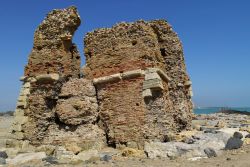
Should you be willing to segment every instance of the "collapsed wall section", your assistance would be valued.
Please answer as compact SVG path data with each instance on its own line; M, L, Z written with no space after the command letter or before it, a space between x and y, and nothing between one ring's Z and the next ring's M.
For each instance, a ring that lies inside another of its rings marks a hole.
M68 7L70 8L59 10L54 10L50 12L36 30L34 36L34 43L33 48L29 56L29 60L27 65L25 68L25 76L33 77L38 75L45 74L57 73L64 76L69 76L78 77L79 73L80 65L80 56L76 46L72 41L73 34L81 23L80 17L75 7Z
M25 75L24 82L29 81L31 85L30 90L30 94L27 100L28 105L26 110L24 110L24 113L30 120L23 126L24 138L28 140L35 145L39 145L43 142L44 138L48 133L48 128L55 123L56 119L55 109L57 104L59 94L60 94L62 85L71 77L78 78L80 73L79 69L80 65L80 56L75 45L72 42L72 37L77 28L80 24L80 18L75 7L70 7L66 9L53 10L49 13L44 20L38 27L35 32L33 49L32 49L27 66L25 68Z
M25 76L20 79L23 81L23 86L19 97L15 114L15 121L12 127L12 137L18 141L8 143L10 147L14 145L22 145L22 140L34 146L47 145L67 146L73 143L75 147L69 147L69 149L80 148L77 150L95 148L100 148L106 143L104 131L97 126L98 113L97 112L98 104L97 106L96 91L91 80L80 79L80 56L75 44L72 43L72 38L81 21L78 13L76 7L71 7L64 9L60 9L54 10L47 15L45 19L38 27L35 32L34 39L34 45L30 55L28 63L25 69Z

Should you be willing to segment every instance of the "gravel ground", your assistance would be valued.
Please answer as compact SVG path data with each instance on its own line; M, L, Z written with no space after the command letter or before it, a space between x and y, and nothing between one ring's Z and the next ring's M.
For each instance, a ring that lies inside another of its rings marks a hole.
M183 158L169 159L160 158L156 159L141 158L125 157L115 157L110 161L108 162L96 160L90 160L86 162L77 164L49 164L42 161L36 161L30 162L26 164L19 164L18 166L22 167L49 166L53 166L60 167L58 166L67 167L73 166L90 167L202 167L250 167L250 145L245 145L241 149L225 151L224 150L223 154L217 157L202 159L194 161L191 161ZM7 137L8 131L14 117L8 116L10 117L0 117L0 141L3 142Z

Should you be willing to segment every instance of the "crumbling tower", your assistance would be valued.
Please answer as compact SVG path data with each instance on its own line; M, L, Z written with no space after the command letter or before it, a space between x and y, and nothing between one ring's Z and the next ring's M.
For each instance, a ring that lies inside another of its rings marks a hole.
M25 68L25 76L21 78L23 83L15 114L15 121L12 128L13 138L18 141L11 144L23 145L23 141L37 147L41 145L65 147L68 151L72 151L76 154L85 149L99 149L107 144L116 147L122 145L142 149L146 141L167 141L171 133L175 133L190 128L192 113L192 104L191 99L192 93L191 82L186 71L181 43L177 35L165 20L157 20L148 22L142 21L131 23L121 23L106 29L98 29L87 34L84 40L85 48L86 64L80 73L80 56L76 46L72 42L72 37L80 24L80 18L75 7L70 7L65 9L53 10L38 27L34 36L34 45Z
M34 45L29 57L28 63L25 68L25 75L21 79L24 83L19 97L15 114L15 121L12 129L13 138L22 141L26 141L33 145L49 145L66 146L73 143L75 148L85 148L92 147L93 143L100 143L101 146L106 135L95 124L97 117L97 110L96 91L91 81L80 78L80 55L75 44L71 42L74 34L81 22L80 17L75 7L70 7L65 9L58 9L50 12L36 30L34 36Z
M16 121L14 125L13 132L16 136L17 139L25 139L30 141L34 144L39 144L44 137L47 129L52 123L54 118L53 108L55 107L57 101L57 97L60 92L61 84L70 77L78 77L80 73L79 69L80 67L80 56L75 45L72 42L72 37L77 28L80 24L80 18L75 7L71 7L63 10L54 10L48 14L43 22L37 28L34 35L34 45L29 57L28 63L25 68L25 75L20 79L23 81L23 85L17 105L16 115ZM22 123L18 120L24 121Z
M92 79L97 91L97 95L100 119L107 134L107 140L110 145L115 145L124 144L128 146L133 146L142 147L145 140L157 140L164 141L170 132L177 132L190 127L192 108L191 96L192 96L191 82L186 72L181 42L169 24L163 20L149 21L151 22L138 21L134 23L120 23L111 28L103 29L99 29L87 34L84 41L85 45L86 66L83 69L84 76L88 79Z

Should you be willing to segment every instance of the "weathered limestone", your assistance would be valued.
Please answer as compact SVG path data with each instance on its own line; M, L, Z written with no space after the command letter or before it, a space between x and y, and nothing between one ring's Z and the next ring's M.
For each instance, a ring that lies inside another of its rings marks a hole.
M35 32L34 39L34 44L33 49L30 55L28 64L25 69L25 76L35 76L47 74L56 73L63 76L70 76L77 77L80 73L80 56L78 51L76 45L72 43L72 37L77 29L81 22L80 17L75 7L68 7L70 8L59 10L54 10L47 15L45 19L38 27Z
M104 146L106 142L104 131L97 126L98 114L98 107L95 88L90 80L80 79L80 56L77 50L76 45L72 43L72 37L81 22L76 7L70 7L65 9L54 10L48 14L43 22L37 27L34 37L34 45L27 65L25 68L25 76L20 78L23 83L15 114L15 121L12 128L12 136L13 140L10 141L8 146L22 147L25 142L29 144L37 146L48 145L57 145L70 149L74 149L78 147L82 150L92 148L99 149ZM75 147L68 147L71 142L75 143Z
M108 76L98 78L94 78L93 81L93 82L95 85L99 84L110 83L119 81L123 78L121 78L121 74L119 73L117 74L115 74Z
M166 74L172 79L169 83L169 94L170 98L173 103L173 108L175 112L174 116L176 121L180 126L176 129L180 130L186 127L190 129L190 125L193 105L191 101L192 92L190 91L189 87L178 87L178 83L184 84L186 82L190 81L189 77L187 74L184 59L182 45L176 33L173 32L172 27L165 22L156 20L151 22L151 26L154 30L157 35L158 43L159 50L164 59Z
M71 79L69 82L65 83L62 87L61 93L59 95L59 99L56 106L55 111L60 121L68 125L79 125L85 123L93 123L97 121L98 107L97 100L95 96L96 94L94 86L93 86L91 81L83 79ZM74 88L73 90L71 89Z
M58 81L60 78L59 74L54 73L56 74L45 74L39 75L35 77L36 81L36 82L43 83L47 83L45 82L49 83L52 82L53 84L54 81Z
M149 96L148 95L152 96L151 89L153 90L157 90L158 89L163 90L163 86L162 81L163 80L166 82L170 81L170 79L162 70L155 68L149 68L145 70L146 71L139 69L140 70L127 71L123 73L119 73L108 76L106 76L98 78L94 78L93 80L93 84L97 86L101 84L106 84L111 83L118 82L121 80L131 79L145 76L145 80L143 83L143 94L146 94L142 96L145 97Z
M28 117L24 114L26 109L27 109L28 102L28 98L30 94L30 82L24 82L20 91L20 94L18 99L17 106L16 110L14 114L15 116L14 121L11 128L12 130L13 138L17 140L21 140L24 139L23 130L23 125L27 123L28 121Z
M137 70L129 71L122 73L122 78L125 79L130 79L143 76L145 75L145 72L142 70L141 69Z
M21 90L22 94L20 95L19 102L17 105L17 113L21 111L22 115L15 118L19 120L22 118L27 121L25 123L18 121L14 124L13 133L19 135L18 139L27 140L31 142L31 144L38 145L42 144L45 136L48 135L48 131L49 127L54 125L58 119L55 110L60 92L61 86L67 81L69 77L79 77L80 73L80 57L76 47L72 42L72 37L77 28L80 24L80 18L75 7L68 7L70 8L59 10L54 10L48 14L43 22L38 27L34 36L34 45L31 53L29 57L29 61L25 69L25 76L20 79L24 82L23 86L24 90Z
M163 86L161 77L160 77L156 71L156 69L150 68L151 69L147 69L145 73L145 80L143 84L143 90L149 89L152 90L162 90L164 89Z
M148 22L140 21L133 23L120 23L111 28L96 30L87 34L84 40L85 44L86 65L80 73L80 55L72 41L73 36L81 21L76 8L70 7L66 9L54 10L49 13L45 19L36 30L34 38L34 45L25 70L25 76L20 78L23 84L17 105L16 116L12 129L13 139L17 140L16 145L27 148L35 146L49 154L54 151L68 156L72 156L89 149L99 150L107 144L114 147L123 147L124 145L138 149L143 149L145 142L154 141L165 141L170 134L179 132L190 128L192 115L192 104L191 100L192 92L191 82L186 71L181 43L169 24L163 20L157 20ZM49 149L51 145L59 147ZM9 145L14 145L11 140Z
M185 83L190 81L186 72L181 43L169 24L163 20L158 20L149 22L139 21L132 23L121 23L116 25L111 28L99 29L87 34L84 40L85 44L86 65L83 69L84 76L88 79L93 79L94 86L96 86L100 120L104 125L103 129L106 131L109 145L118 145L122 144L129 145L131 142L139 148L143 147L144 140L157 140L164 141L164 138L171 132L176 132L190 128L190 124L192 116L191 88L191 84L184 86ZM177 85L182 83L183 87Z
M43 152L39 152L35 153L28 153L20 154L14 158L12 159L7 159L7 163L9 163L9 165L19 165L26 162L37 160L41 160L46 157L46 154Z

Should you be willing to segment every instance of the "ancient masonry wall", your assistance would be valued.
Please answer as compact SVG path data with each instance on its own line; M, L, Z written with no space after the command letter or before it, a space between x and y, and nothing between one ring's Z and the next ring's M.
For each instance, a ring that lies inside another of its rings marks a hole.
M169 24L163 20L157 20L148 22L142 21L131 23L121 23L106 29L98 29L87 34L84 40L85 48L86 64L80 73L80 56L76 46L71 39L81 22L76 7L70 7L62 10L53 10L37 28L34 38L34 45L25 68L25 76L21 78L23 84L17 105L12 131L13 140L7 142L8 147L40 146L44 145L50 147L51 145L62 146L76 154L84 149L99 149L107 145L118 147L122 145L143 149L145 141L168 141L169 135L190 128L192 114L192 104L191 99L192 93L191 82L187 74L183 56L183 52L181 43Z
M164 21L152 21L151 26L156 34L157 34L158 44L162 56L163 56L165 64L165 69L166 73L171 79L170 83L169 81L170 98L173 103L173 106L176 114L174 116L176 120L180 126L177 127L178 130L182 130L184 128L190 128L190 122L192 118L192 111L193 105L191 100L191 96L193 96L192 88L192 84L186 71L185 60L184 60L182 44L176 33L173 31L171 26Z
M83 69L84 76L89 79L100 82L96 85L99 107L99 111L100 119L108 136L107 140L110 145L117 145L124 144L128 146L138 147L142 147L145 140L157 140L164 141L171 134L189 128L192 116L191 87L191 82L186 72L181 43L169 24L163 20L148 22L140 21L133 23L121 23L111 28L105 29L99 29L87 34L84 40L85 44L86 65ZM139 71L143 71L143 75L127 79L121 78L128 73ZM109 82L102 82L106 79Z
M24 143L31 146L50 145L63 146L69 150L76 153L84 149L99 148L103 147L106 142L105 133L97 125L98 114L96 109L98 108L95 88L90 80L80 78L80 56L75 45L72 42L72 37L77 28L80 24L80 17L75 7L70 7L66 9L54 10L48 14L43 22L38 27L34 36L34 45L30 55L28 63L25 69L25 76L21 79L23 83L15 114L15 121L12 127L12 134L13 140L7 141L7 147L23 147Z
M46 17L44 21L39 25L35 32L34 37L34 43L33 48L29 56L29 60L27 65L25 68L25 77L31 77L43 74L57 73L61 76L69 76L78 77L79 73L80 63L80 56L78 51L76 45L72 43L72 38L77 28L81 22L80 18L75 7L70 7L70 8L59 10L54 10L49 13Z

